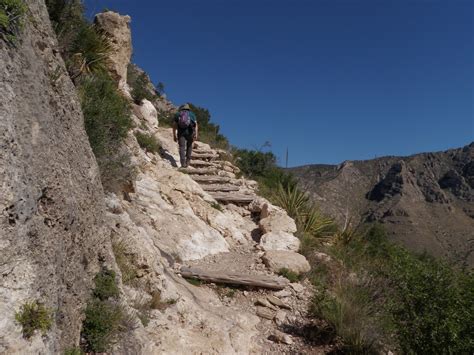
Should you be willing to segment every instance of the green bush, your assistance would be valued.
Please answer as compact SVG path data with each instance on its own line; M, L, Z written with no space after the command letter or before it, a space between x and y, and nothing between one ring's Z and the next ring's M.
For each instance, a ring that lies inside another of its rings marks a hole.
M380 338L379 332L383 331L375 309L373 300L367 288L356 284L346 275L340 275L332 287L330 292L324 288L320 288L315 295L311 306L311 310L314 315L325 320L329 325L333 335L341 338L342 342L342 349L343 353L357 354L374 354L378 353L376 343Z
M396 337L399 349L402 353L471 353L474 349L474 275L470 272L459 270L443 262L424 255L418 256L401 247L388 242L383 228L377 225L372 227L366 232L352 237L344 243L336 243L329 251L335 259L339 260L347 271L353 271L370 279L371 282L363 285L365 292L372 295L371 306L376 307L376 311L385 321L384 326L386 331L392 331ZM328 289L334 291L337 286L337 282L328 283ZM388 342L388 338L382 338L381 342Z
M113 80L107 75L102 73L94 76L88 76L82 80L79 86L79 91L84 118L86 131L92 148L98 162L101 174L102 184L107 191L112 191L117 192L128 181L133 179L135 172L131 165L129 155L122 148L122 143L132 125L130 114L130 107L126 99L119 94Z
M113 241L112 245L115 258L117 264L120 269L122 276L122 282L125 284L131 284L137 277L137 268L134 264L134 258L127 252L127 248L126 244L122 241Z
M23 336L26 338L30 338L34 334L35 330L40 330L43 335L51 328L52 324L52 318L51 311L46 308L42 304L37 301L29 302L22 305L20 310L15 314L15 318L18 323L22 326Z
M85 318L83 322L81 335L85 342L85 346L83 350L87 352L104 352L108 351L112 343L116 341L120 333L133 327L135 322L134 317L126 312L124 308L119 302L119 290L117 285L115 272L104 267L96 276L94 280L95 286L91 300L88 303L85 312Z
M230 145L226 137L220 133L220 126L212 122L211 121L211 115L208 109L197 106L193 104L189 104L191 110L196 116L197 121L199 126L199 140L206 143L210 145L214 148L225 149L229 149Z
M90 301L85 311L85 319L83 323L82 335L87 344L86 351L99 352L106 352L112 343L116 340L121 328L124 317L124 313L121 306L112 302L105 302L95 298L94 300Z
M286 268L283 268L279 270L278 274L288 279L292 283L300 281L302 278L302 276Z
M69 348L65 350L64 355L84 355L84 352L79 348L75 347L73 348Z
M8 43L15 43L17 37L19 33L23 26L24 16L27 10L26 4L21 0L0 0L0 35L2 39Z
M140 147L144 149L146 151L152 153L157 153L159 152L161 147L160 144L156 138L153 134L144 133L137 131L136 133L135 131L135 136Z
M127 75L127 81L129 85L131 90L131 94L134 101L138 106L142 101L144 99L151 101L155 98L156 94L153 92L151 92L149 87L151 84L147 75L145 72L139 73L134 73L133 71L129 71Z
M116 281L116 275L114 271L104 268L95 276L94 280L95 284L95 288L93 292L93 296L98 299L102 301L108 300L110 298L118 298L119 290Z

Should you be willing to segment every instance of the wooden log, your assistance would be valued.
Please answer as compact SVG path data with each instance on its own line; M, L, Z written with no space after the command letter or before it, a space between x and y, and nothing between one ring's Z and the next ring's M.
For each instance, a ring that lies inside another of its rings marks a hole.
M239 203L251 203L257 197L254 195L248 195L232 193L220 192L209 192L209 193L212 197L218 201L224 202Z
M282 277L259 275L255 275L241 274L229 272L222 272L203 270L197 268L181 267L181 275L186 278L193 278L209 282L238 285L242 285L278 290L284 289L289 284L288 280Z
M238 186L227 184L217 184L213 185L204 185L202 186L203 190L210 192L212 191L215 192L224 192L239 191L240 187Z
M190 177L195 181L199 183L205 183L209 184L216 183L227 183L231 181L232 180L228 177L216 176L206 176L198 175L194 175Z

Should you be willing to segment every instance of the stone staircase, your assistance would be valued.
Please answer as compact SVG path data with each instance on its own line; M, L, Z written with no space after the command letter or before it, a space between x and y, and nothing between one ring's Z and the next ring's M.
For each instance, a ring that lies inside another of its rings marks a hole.
M201 147L193 150L192 160L189 167L181 169L181 171L190 175L192 179L202 186L203 190L207 191L217 201L221 203L232 203L238 205L246 205L251 203L257 196L254 191L243 183L242 179L237 179L236 176L241 170L223 158L225 152L218 151Z

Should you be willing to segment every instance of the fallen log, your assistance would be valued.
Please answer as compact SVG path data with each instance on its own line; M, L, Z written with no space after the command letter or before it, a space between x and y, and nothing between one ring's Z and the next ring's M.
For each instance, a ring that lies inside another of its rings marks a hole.
M239 191L241 187L237 186L228 184L229 185L219 184L214 185L210 184L208 185L204 185L202 186L203 190L208 191L220 192L224 192Z
M229 192L231 193L221 192L209 192L210 195L216 200L222 202L232 203L243 204L248 204L255 200L256 196L257 195L246 195L239 193L235 193Z
M241 274L230 272L223 272L203 270L197 268L181 267L180 274L186 278L192 278L210 282L227 284L251 286L276 290L284 289L290 282L286 278L273 276Z

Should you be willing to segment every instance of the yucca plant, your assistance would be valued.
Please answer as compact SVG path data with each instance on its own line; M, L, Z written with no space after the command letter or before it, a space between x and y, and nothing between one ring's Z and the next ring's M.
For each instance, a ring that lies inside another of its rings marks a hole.
M107 66L109 62L109 57L113 48L108 36L105 32L100 30L95 25L87 24L82 26L71 46L71 58L68 66L72 79L75 79L84 74L90 74L103 73L107 71Z
M286 210L289 216L293 218L298 222L303 216L306 212L308 204L309 199L305 193L296 186L289 185L285 187L280 183L278 186L277 192L275 197L275 201L278 205Z
M302 232L305 234L309 234L313 236L324 237L324 233L327 228L333 225L334 221L330 218L322 216L316 208L312 207L309 212L304 215L304 220L302 224Z

